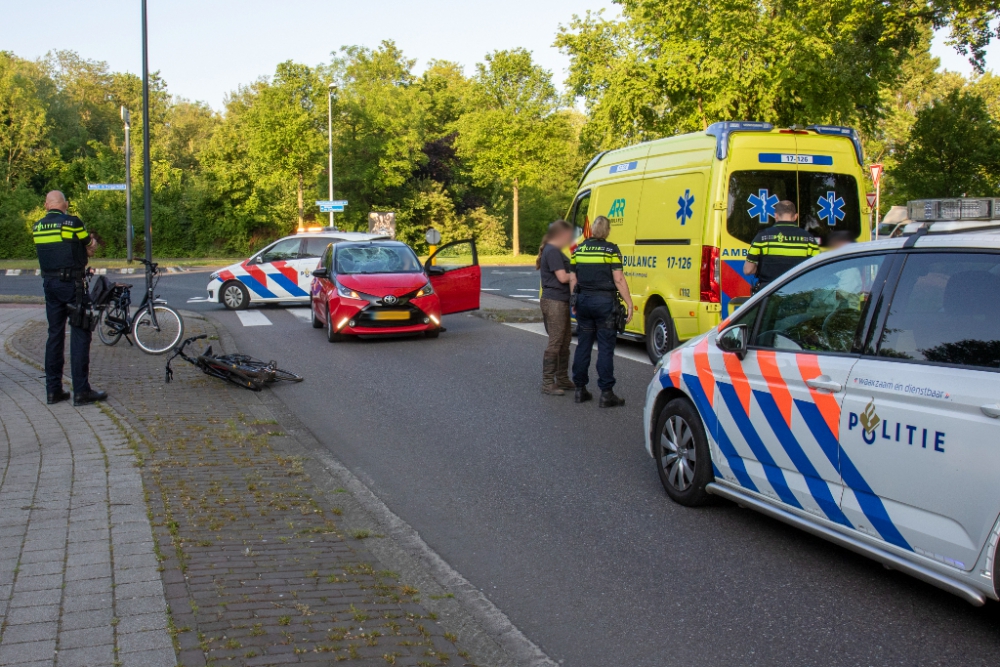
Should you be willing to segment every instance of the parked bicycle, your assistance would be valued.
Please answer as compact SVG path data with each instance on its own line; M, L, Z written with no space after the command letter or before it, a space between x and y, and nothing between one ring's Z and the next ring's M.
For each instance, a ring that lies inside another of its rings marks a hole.
M278 382L301 382L303 377L291 372L278 368L276 361L264 362L247 355L235 354L214 356L211 344L204 352L194 357L185 353L185 348L195 341L207 338L204 334L186 339L176 348L165 366L165 380L168 384L174 378L171 363L178 356L194 365L206 374L254 391L261 391L264 386Z
M157 263L137 260L146 266L146 286L144 298L133 315L131 311L131 285L124 283L115 283L108 295L104 296L101 303L95 305L100 311L98 323L98 334L103 343L110 346L115 345L124 335L130 344L134 341L144 352L151 354L163 354L172 349L183 336L183 321L179 313L167 305L166 301L157 298L154 292L160 276Z

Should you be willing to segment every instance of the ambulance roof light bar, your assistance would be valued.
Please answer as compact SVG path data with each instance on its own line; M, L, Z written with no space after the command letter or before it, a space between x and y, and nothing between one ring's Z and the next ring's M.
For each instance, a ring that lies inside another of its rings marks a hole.
M864 166L863 151L860 136L854 128L842 126L826 125L814 125L807 125L805 129L814 131L818 134L823 135L843 136L851 139L855 149L856 155L859 165Z
M722 160L726 158L728 153L729 137L734 132L770 132L775 128L771 123L755 121L725 121L713 123L704 131L707 135L716 137L716 155L717 159Z
M915 200L907 202L908 217L915 222L994 220L1000 219L1000 199L984 198L945 198L940 199L931 199Z

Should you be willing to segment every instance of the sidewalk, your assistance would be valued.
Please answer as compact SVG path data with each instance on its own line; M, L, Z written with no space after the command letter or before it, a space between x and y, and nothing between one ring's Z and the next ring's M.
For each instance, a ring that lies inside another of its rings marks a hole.
M91 427L104 438L113 433L122 458L139 456L142 486L133 466L131 484L111 493L113 504L127 489L139 497L145 491L168 609L168 627L180 665L277 665L305 663L367 665L472 665L472 658L462 645L475 647L477 656L483 656L484 632L462 616L453 595L428 578L403 582L397 563L384 563L387 542L377 523L359 523L355 491L333 486L324 470L286 429L287 415L268 407L267 398L205 376L183 361L174 364L175 382L164 384L164 358L145 355L123 341L111 349L94 340L91 377L94 385L111 393L109 405L78 410L65 403L59 413ZM37 362L43 356L44 322L24 320L43 311L0 310L10 315L5 331L24 325L8 339L11 350ZM212 323L190 312L185 315L186 336L208 333L217 352L224 345ZM130 618L124 618L114 627L123 659L133 647ZM21 383L38 396L43 390L37 371L23 366ZM485 652L484 664L511 664L506 654ZM54 649L55 643L31 645L36 652ZM117 469L112 465L107 479L118 485ZM37 396L27 410L40 411ZM84 432L79 426L66 426L67 432ZM97 473L86 468L88 485ZM17 469L18 480L33 473ZM111 608L101 612L110 624ZM145 521L145 507L135 508ZM167 663L142 661L150 667ZM8 647L3 637L0 656Z
M40 371L5 352L10 336L32 318L45 317L42 308L0 307L0 622L0 665L78 667L166 667L176 664L167 626L166 606L136 459L124 432L100 409L77 410L68 402L48 407Z

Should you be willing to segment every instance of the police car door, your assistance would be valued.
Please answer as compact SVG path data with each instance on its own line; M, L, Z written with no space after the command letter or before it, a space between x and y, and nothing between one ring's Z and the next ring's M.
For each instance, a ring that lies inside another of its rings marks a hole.
M313 278L312 273L319 265L320 259L325 253L328 246L332 243L338 243L341 239L324 236L305 237L301 246L298 259L289 263L296 269L298 286L307 296L311 291Z
M298 270L294 263L299 258L302 240L299 236L280 240L243 264L248 276L241 277L242 281L261 298L278 300L294 298L308 297L308 291L302 290L299 286Z
M1000 512L1000 495L996 483L1000 462L1000 256L996 252L929 251L906 254L892 295L879 310L879 329L852 373L847 390L841 436L842 451L856 465L860 486L845 475L844 512L861 530L960 570L972 570ZM874 497L884 508L882 515L870 515Z
M842 489L841 466L838 444L841 404L850 371L858 359L859 337L868 308L870 291L886 255L868 255L833 260L800 274L770 292L764 302L754 308L760 311L747 356L741 361L732 354L724 355L729 382L719 381L719 423L742 456L747 459L747 471L760 493L790 506L845 526L849 525L840 508Z

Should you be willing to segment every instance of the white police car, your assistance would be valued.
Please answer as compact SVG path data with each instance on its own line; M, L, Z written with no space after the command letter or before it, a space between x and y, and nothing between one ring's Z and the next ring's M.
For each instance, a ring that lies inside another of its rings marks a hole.
M344 241L363 241L387 238L383 235L323 230L323 231L301 233L278 240L244 261L212 273L207 287L209 301L217 301L232 310L245 309L252 303L298 302L309 303L313 277L312 273L329 244Z
M690 507L706 502L712 495L730 499L870 557L978 604L998 597L997 545L1000 527L1000 339L1000 221L996 222L936 222L914 236L854 245L810 259L745 303L728 321L663 357L648 388L645 410L646 445L669 497Z

